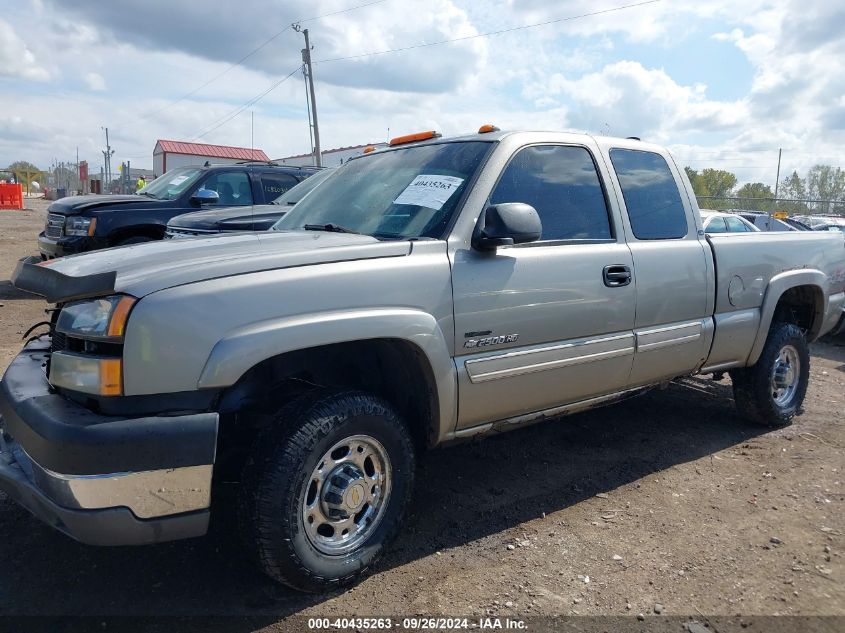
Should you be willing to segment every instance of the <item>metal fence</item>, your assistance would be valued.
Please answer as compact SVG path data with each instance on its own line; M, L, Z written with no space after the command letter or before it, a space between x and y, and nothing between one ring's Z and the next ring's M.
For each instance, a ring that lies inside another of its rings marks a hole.
M760 198L725 196L697 196L699 207L703 209L720 210L746 210L766 212L785 212L790 215L830 215L845 216L845 200L826 200L775 198Z

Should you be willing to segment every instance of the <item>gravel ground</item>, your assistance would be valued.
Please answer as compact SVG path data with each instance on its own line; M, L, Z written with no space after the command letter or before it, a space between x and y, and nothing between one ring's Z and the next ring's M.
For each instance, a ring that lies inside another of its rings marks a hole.
M278 625L286 615L390 615L431 614L477 616L612 615L633 617L642 614L655 624L672 616L762 616L775 614L845 616L844 415L845 347L832 344L813 345L812 377L803 415L789 428L771 431L743 422L734 411L729 380L690 378L622 404L431 453L422 462L408 526L373 575L350 590L327 596L303 596L274 585L242 560L224 490L208 537L149 547L101 549L80 545L42 525L0 494L0 614L93 615L251 616L247 628ZM43 316L44 303L12 288L7 280L17 259L35 251L35 238L44 223L45 203L33 200L27 212L0 211L0 370L5 367L20 347L22 332ZM834 631L845 619L824 620Z

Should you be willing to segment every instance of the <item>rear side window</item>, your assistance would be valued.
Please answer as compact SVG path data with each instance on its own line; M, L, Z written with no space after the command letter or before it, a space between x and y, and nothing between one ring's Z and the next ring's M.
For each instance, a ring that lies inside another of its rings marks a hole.
M723 233L727 232L727 229L724 218L717 216L710 220L706 227L706 233Z
M616 148L610 151L610 157L619 180L634 235L639 240L672 239L684 237L687 233L686 215L677 185L664 158L657 153Z
M726 217L725 221L728 227L728 232L748 232L749 228L739 218L733 217Z
M528 147L519 151L507 166L491 197L491 204L518 202L529 204L538 212L542 225L541 241L570 240L607 240L612 238L604 192L591 154L583 147L550 145Z
M285 174L265 173L260 176L265 201L269 202L277 198L293 187L299 182L296 178L289 174Z

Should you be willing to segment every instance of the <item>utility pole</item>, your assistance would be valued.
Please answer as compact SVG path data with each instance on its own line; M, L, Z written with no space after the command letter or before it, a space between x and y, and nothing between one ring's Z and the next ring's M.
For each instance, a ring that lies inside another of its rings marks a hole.
M779 183L779 176L781 165L782 152L782 148L779 148L777 171L775 187L774 192L774 198L772 202L771 208L769 212L768 227L771 231L772 217L772 213L775 209L777 203Z
M297 32L302 32L305 40L305 47L302 51L302 57L305 67L310 96L311 112L314 140L314 145L313 149L314 157L314 163L317 167L322 166L322 159L315 96L311 55L311 49L308 29L301 29L300 25L295 23L291 27Z
M114 150L111 149L109 144L108 127L102 128L105 132L106 146L106 150L103 150L104 160L104 165L105 177L107 178L109 187L112 179L111 165L110 162L111 157L114 153Z

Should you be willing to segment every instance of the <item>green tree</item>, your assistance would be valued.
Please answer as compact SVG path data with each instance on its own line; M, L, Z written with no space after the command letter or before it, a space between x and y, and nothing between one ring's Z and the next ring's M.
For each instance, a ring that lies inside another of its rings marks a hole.
M771 200L774 195L769 185L759 183L747 183L736 191L736 196L742 198L752 198L749 200L743 200L737 201L737 207L752 210L767 211L772 208L772 204Z
M698 172L687 165L684 169L687 176L693 188L696 195L702 195L698 193L697 186Z
M42 172L34 165L26 161L16 161L7 167L7 171L14 173L18 181L19 182L24 185L24 189L27 189L30 184L31 180L38 180Z
M806 180L807 195L812 199L831 201L839 201L845 198L845 171L839 168L828 165L815 165L808 173ZM830 212L833 205L825 204L815 207L818 212Z
M798 175L797 171L793 171L793 173L782 180L779 187L778 196L780 198L792 199L790 201L778 202L777 207L778 210L786 211L792 214L801 214L809 212L808 204L802 201L808 199L805 181Z
M707 191L709 196L725 197L730 196L737 183L737 178L733 173L718 169L706 168L699 174L699 178L702 184L703 189Z
M694 193L699 199L699 203L702 208L717 209L723 209L731 207L731 201L723 199L732 195L732 189L736 186L737 178L733 173L723 170L705 168L700 172L689 167L685 167L685 171L693 187Z

